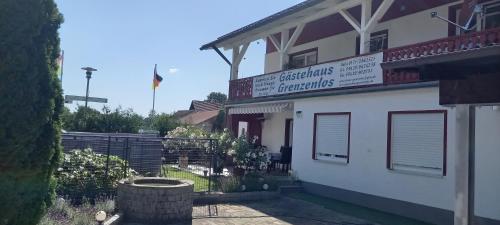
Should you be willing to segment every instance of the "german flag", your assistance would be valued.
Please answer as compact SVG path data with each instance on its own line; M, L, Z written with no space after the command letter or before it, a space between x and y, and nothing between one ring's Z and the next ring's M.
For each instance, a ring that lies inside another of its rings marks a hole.
M153 89L155 89L159 86L163 79L157 72L157 65L155 64L154 72L153 83Z

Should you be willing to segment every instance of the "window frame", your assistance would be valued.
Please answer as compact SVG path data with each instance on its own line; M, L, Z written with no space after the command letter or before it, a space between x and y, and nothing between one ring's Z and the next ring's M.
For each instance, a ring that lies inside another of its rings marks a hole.
M389 47L389 34L388 29L384 29L376 32L370 33L370 37L369 39L370 45L368 46L369 50L369 54L383 51L388 49ZM381 36L384 35L387 37L384 40L382 50L378 51L371 51L372 37L379 36ZM358 34L356 37L356 44L355 55L358 56L360 55L360 37Z
M347 155L347 160L345 164L349 164L350 162L350 153L351 139L351 135L352 113L350 112L327 112L325 113L316 113L314 114L313 135L312 158L312 159L317 161L319 160L334 163L344 164L345 163L326 160L322 160L317 158L316 155L316 148L317 128L317 121L319 116L333 116L338 115L336 116L343 115L348 115L348 130Z
M443 125L444 123L443 132L443 156L442 171L441 175L444 177L447 173L447 145L448 133L447 129L448 125L448 110L409 110L405 111L388 111L388 119L387 124L388 122L387 133L387 159L386 166L388 170L395 171L406 171L408 170L394 169L392 163L392 134L392 116L395 115L421 114L443 114ZM431 173L422 172L422 174L427 174L431 175ZM414 173L419 173L418 171Z
M286 69L295 69L307 67L311 66L316 65L319 63L318 54L318 49L317 47L315 48L308 49L294 53L289 54L288 68ZM316 58L316 62L314 64L302 66L295 66L292 64L293 60L294 57L298 57L298 56L310 54L310 53L314 53Z
M478 23L480 20L480 29L482 30L486 30L486 26L487 18L488 16L492 16L499 15L500 13L500 11L495 12L490 14L486 12L486 11L488 7L500 7L500 1L496 0L490 0L492 1L488 1L481 3L481 4L485 13L483 17L478 20ZM493 28L489 28L487 29L491 29ZM494 15L491 15L492 14Z

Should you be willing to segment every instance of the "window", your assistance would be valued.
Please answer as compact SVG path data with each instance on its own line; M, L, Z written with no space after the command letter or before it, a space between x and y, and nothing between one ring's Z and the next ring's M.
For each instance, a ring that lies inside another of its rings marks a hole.
M472 31L467 32L472 32L480 30L490 29L500 27L500 0L494 0L492 1L487 1L480 4L483 10L483 15L478 15L471 21L471 25ZM454 22L461 25L465 25L466 21L460 21L462 10L462 4L458 4L450 7L450 13L451 17L449 19ZM459 27L449 24L449 35L460 35L463 31ZM472 13L473 12L467 12L467 15L463 16L468 20Z
M313 159L344 163L349 163L350 131L350 125L351 113L319 113L315 115L314 124Z
M446 175L446 143L447 111L404 111L402 112L389 112L388 129L388 158L387 167L392 170L397 170L422 173L436 175Z
M318 59L318 52L317 48L313 49L312 49L292 54L290 56L289 64L288 69L299 68L313 65L317 64Z
M494 1L490 1L486 3L483 4L484 14L484 16L481 21L482 29L489 29L493 28L500 27L500 1L496 0Z
M384 50L388 48L388 30L384 30L376 32L370 34L370 39L368 43L363 43L370 49L370 53L377 52ZM359 55L360 51L360 40L359 35L356 39L356 54Z

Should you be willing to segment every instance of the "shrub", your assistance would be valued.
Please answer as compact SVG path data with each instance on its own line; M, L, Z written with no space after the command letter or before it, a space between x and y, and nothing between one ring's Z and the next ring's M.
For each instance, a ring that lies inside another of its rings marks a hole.
M167 133L166 137L169 138L176 138L195 139L204 139L209 137L209 133L203 129L192 126L180 126L175 128L175 129L168 132Z
M233 150L229 153L233 155L236 165L241 168L248 170L258 170L266 168L268 164L268 158L266 154L267 149L261 146L257 146L248 142L247 138L243 135L237 139L233 144Z
M79 206L74 206L65 201L64 199L60 198L56 202L48 211L48 212L42 219L38 225L58 225L62 224L81 225L95 225L96 223L94 217L95 213L102 210L106 212L108 215L112 215L115 211L114 204L113 200L98 201L95 205L92 205L87 202Z
M63 100L61 88L57 75L57 60L60 51L59 44L58 30L63 20L53 0L1 0L0 6L0 146L0 225L23 225L36 224L51 204L54 198L55 181L52 175L58 164L61 152L60 141L60 114L62 110Z
M143 118L131 109L122 109L120 106L113 110L106 106L100 111L82 106L79 106L73 114L67 109L64 110L62 118L63 118L64 129L70 131L87 132L110 133L137 133L143 124Z
M84 198L88 199L93 202L97 199L113 194L116 189L118 181L128 176L125 175L136 175L135 171L128 169L128 174L124 174L125 165L125 161L115 156L109 156L109 166L107 167L107 156L95 153L90 149L86 149L84 150L74 150L67 154L64 154L64 160L56 175L58 180L57 189L57 194L69 198L76 204L78 204L82 202ZM106 170L108 168L108 172L106 175Z
M280 181L278 177L264 175L252 172L242 177L238 177L230 176L227 177L223 176L215 177L215 189L227 193L236 192L240 192L245 191L243 192L264 191L276 191L280 185ZM264 189L264 184L268 185L267 186L267 190ZM243 185L245 186L245 190L241 190Z

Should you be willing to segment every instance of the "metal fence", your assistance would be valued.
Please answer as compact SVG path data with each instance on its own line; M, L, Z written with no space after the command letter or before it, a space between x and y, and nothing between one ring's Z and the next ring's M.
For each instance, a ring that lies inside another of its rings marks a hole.
M213 180L215 176L223 173L222 163L214 156L215 149L217 145L215 139L195 139L173 138L164 138L163 143L164 147L163 151L161 175L168 178L185 179L194 181L195 188L195 192L208 192L213 190L214 183Z
M86 149L92 149L93 152L108 156L116 156L126 161L126 166L124 169L124 173L129 167L142 175L149 176L155 175L160 173L162 149L163 150L162 138L157 137L150 135L122 134L107 134L85 133L66 133L62 135L62 144L65 152L77 149L81 150Z
M64 133L61 138L65 153L70 153L74 150L90 149L101 156L90 159L73 154L66 154L65 157L74 157L71 161L83 160L84 162L66 164L59 169L57 174L61 177L58 189L59 194L80 201L84 197L92 199L103 197L114 197L115 193L117 180L128 177L131 169L141 176L160 176L169 178L193 180L195 192L208 192L217 191L230 192L240 190L245 183L247 190L258 189L266 182L270 185L275 182L269 179L289 172L279 168L280 164L287 165L280 161L270 163L266 169L252 172L261 173L252 184L252 178L247 178L244 182L232 169L232 159L218 153L217 140L211 139L160 138L154 135L124 134L69 133ZM84 161L100 161L96 165Z
M87 166L85 162L76 163L83 166L76 168L67 165L60 168L59 174L70 176L82 176L66 180L73 180L73 183L65 183L64 189L58 188L67 197L80 201L82 196L92 199L102 197L114 197L116 184L111 183L119 179L127 177L130 168L141 176L161 176L169 178L184 179L195 181L195 192L204 192L213 191L214 184L213 180L224 171L221 167L221 160L217 161L217 157L213 157L216 146L216 140L210 139L195 139L163 138L152 135L124 134L106 134L73 132L62 134L62 143L65 154L77 150L82 151L89 149L101 156L102 168L96 168L96 166ZM123 163L119 164L115 158L121 159ZM87 186L81 187L82 183L91 183ZM87 171L85 176L78 172ZM67 157L75 154L67 154ZM90 181L88 176L92 176Z

